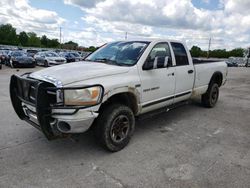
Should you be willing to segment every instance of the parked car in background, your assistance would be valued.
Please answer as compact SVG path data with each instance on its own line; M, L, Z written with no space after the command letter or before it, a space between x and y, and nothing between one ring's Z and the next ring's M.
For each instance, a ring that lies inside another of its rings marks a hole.
M245 63L245 67L250 67L250 47L248 47L245 52L244 57Z
M8 55L5 50L0 50L0 60L1 64L6 64L8 60Z
M83 58L76 52L60 52L59 54L60 56L65 58L67 61L67 63L73 62L77 62L82 60L85 58Z
M93 52L79 51L81 52L78 52L82 58L85 58Z
M246 63L245 62L245 61L243 57L229 57L227 61L230 65L240 67L244 67Z
M75 59L76 63L77 61L81 61L85 59L77 52L70 52L74 57L75 55Z
M28 56L27 53L26 53L22 51L13 51L8 54L9 56L9 60L8 65L12 67L12 68L23 67L32 67L32 68L36 66L34 58Z
M35 54L38 53L38 50L34 49L25 49L24 51L26 52L28 56L33 57L34 57Z
M226 61L228 67L238 67L238 64L235 62Z
M54 65L58 65L66 63L66 59L62 57L60 57L57 53L49 51L44 51L46 52L38 52L34 57L36 64L42 66L48 67Z

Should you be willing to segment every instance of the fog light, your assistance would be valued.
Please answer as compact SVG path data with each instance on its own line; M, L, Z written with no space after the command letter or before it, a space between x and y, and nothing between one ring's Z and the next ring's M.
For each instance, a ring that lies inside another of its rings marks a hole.
M58 126L58 129L62 132L66 132L70 131L71 128L69 124L65 122L61 121L60 121L57 126Z

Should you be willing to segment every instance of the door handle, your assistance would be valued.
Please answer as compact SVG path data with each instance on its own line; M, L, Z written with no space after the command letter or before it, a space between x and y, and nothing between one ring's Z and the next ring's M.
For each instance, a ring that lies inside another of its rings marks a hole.
M174 71L173 73L169 73L168 76L174 76Z
M188 74L191 74L195 71L192 70L188 70Z

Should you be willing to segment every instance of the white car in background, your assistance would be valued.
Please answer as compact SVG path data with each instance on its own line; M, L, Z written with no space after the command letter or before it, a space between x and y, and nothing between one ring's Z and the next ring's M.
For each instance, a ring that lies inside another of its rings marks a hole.
M57 65L64 64L66 63L66 59L62 57L60 57L57 53L49 51L44 51L46 52L38 52L34 57L35 60L37 65L48 67L53 65Z

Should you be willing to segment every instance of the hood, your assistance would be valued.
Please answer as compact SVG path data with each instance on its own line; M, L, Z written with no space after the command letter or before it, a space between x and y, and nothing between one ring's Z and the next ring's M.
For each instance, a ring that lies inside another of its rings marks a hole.
M109 65L104 63L90 62L83 61L79 62L60 65L43 69L43 70L38 71L31 74L30 75L31 78L47 81L59 86L64 85L95 78L108 76L125 73L129 71L129 67L125 67L113 65Z

